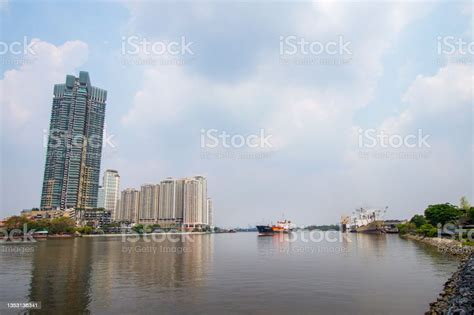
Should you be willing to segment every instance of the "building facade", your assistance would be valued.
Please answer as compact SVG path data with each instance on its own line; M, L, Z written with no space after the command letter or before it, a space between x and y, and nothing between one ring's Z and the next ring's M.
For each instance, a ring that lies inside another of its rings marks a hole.
M208 220L208 224L211 228L214 227L213 222L213 203L211 198L207 198L207 206Z
M104 208L105 206L105 196L104 187L100 186L99 185L98 194L97 208Z
M208 203L207 192L207 181L205 177L201 176L196 176L194 177L185 179L184 188L184 213L183 224L185 228L203 227L209 225Z
M138 223L139 217L139 205L140 193L138 190L131 188L127 188L121 192L121 196L119 204L119 207L115 221L125 221L133 223Z
M168 178L160 182L160 186L159 209L159 220L162 222L173 221L175 217L175 200L176 202L175 192L176 184L175 180L171 178Z
M145 184L141 186L140 193L140 202L139 206L140 210L140 217L139 219L140 223L157 223L159 216L159 211L160 189L160 184Z
M81 71L78 77L67 75L65 84L58 84L54 85L52 109L41 200L41 209L93 208L97 207L104 122L107 96L107 91L91 85L89 74Z
M109 169L104 172L103 180L104 196L104 206L103 208L107 211L111 212L114 219L117 211L117 201L119 198L120 190L120 177L117 171Z
M79 226L90 226L95 228L99 228L108 225L112 222L112 215L110 211L99 209L87 209L85 210L77 210L75 215L76 221Z

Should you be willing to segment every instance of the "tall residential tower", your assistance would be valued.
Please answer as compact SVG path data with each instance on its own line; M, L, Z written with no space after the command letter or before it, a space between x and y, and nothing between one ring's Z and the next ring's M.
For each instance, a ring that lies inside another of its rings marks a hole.
M114 219L117 214L117 202L119 198L120 190L119 192L120 182L120 177L117 171L109 169L104 172L103 180L104 198L104 209L111 212Z
M97 206L104 122L106 105L107 91L91 85L89 74L81 71L78 77L67 75L65 84L58 84L54 86L52 110L45 167L41 201L41 209L93 208Z

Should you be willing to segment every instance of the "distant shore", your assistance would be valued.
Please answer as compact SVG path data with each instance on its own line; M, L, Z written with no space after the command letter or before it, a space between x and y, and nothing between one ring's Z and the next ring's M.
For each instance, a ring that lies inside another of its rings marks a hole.
M112 234L84 234L79 237L112 237L133 236L139 236L160 235L198 235L207 234L211 234L213 233L205 232L158 232L154 233L140 233L142 234L136 233L132 233Z

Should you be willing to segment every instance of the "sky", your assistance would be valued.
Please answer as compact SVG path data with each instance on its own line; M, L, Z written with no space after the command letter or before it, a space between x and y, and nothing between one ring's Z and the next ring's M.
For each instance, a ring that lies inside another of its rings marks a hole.
M159 182L166 177L207 175L209 196L214 200L214 224L224 227L245 226L288 218L298 225L338 223L340 216L360 207L388 207L386 218L404 219L421 212L430 204L450 202L457 205L462 195L473 201L473 121L472 100L473 76L472 3L447 1L356 2L348 1L303 2L271 1L240 2L88 1L2 1L0 7L1 190L0 195L0 217L16 214L21 210L39 206L46 151L44 141L49 125L54 84L65 82L65 75L88 71L93 85L107 90L106 128L101 170L117 169L121 176L121 189ZM226 133L227 139L215 137ZM241 146L241 139L250 141Z

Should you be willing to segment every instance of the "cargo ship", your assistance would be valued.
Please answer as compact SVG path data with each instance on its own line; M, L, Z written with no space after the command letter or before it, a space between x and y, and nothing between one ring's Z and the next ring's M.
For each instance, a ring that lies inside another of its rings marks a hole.
M264 236L268 235L272 235L282 233L288 233L292 231L292 226L291 221L287 220L282 220L284 221L277 221L277 225L257 225L256 227L258 231L259 235Z
M348 231L358 233L370 233L374 234L385 233L385 228L384 221L382 218L386 211L387 207L383 210L377 209L367 209L361 208L356 210L353 215L350 219L349 227Z

